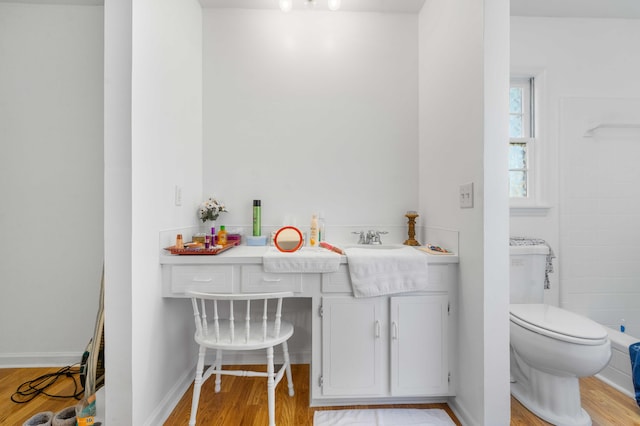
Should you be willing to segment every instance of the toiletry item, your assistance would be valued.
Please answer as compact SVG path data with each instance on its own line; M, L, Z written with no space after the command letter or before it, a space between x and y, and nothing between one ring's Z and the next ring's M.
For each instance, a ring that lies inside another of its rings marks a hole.
M210 242L210 244L212 247L216 245L216 231L215 227L211 227Z
M247 236L246 238L246 242L247 246L262 246L266 245L267 236Z
M319 243L320 247L327 249L342 255L344 254L344 251L343 250L324 241L320 241Z
M261 200L253 200L253 236L260 236L261 234Z
M217 236L217 245L220 245L225 246L227 243L227 232L224 225L219 227L221 228L220 229Z
M205 245L205 249L209 249L210 245L211 237L208 235L206 235L204 245Z
M230 233L228 230L227 233L227 243L232 244L240 244L241 240L241 234L237 233Z
M182 234L177 234L176 239L176 244L175 242L176 249L184 249L184 244Z
M318 226L318 218L316 214L313 214L312 216L310 228L309 243L310 247L316 247L318 244L319 231Z
M318 236L318 240L319 242L326 241L326 235L325 226L324 213L321 212L319 216L319 220L318 224L319 226Z

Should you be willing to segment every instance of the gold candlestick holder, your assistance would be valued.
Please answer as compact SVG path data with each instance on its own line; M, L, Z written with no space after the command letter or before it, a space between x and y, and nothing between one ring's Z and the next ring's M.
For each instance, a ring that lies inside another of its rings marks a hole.
M417 212L410 211L404 216L408 218L408 239L402 244L410 246L420 246L420 244L415 238L415 221L418 216Z

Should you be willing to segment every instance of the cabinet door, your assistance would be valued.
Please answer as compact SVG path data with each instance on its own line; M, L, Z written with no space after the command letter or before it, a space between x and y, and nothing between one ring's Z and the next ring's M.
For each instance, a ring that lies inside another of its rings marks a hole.
M391 392L393 396L422 396L447 394L449 385L448 375L449 371L448 360L448 296L444 294L398 297L391 297L391 317L390 321L391 353Z
M322 395L372 396L384 394L386 388L387 372L387 326L384 322L388 316L387 298L376 298L356 299L348 295L347 297L324 297L322 303Z

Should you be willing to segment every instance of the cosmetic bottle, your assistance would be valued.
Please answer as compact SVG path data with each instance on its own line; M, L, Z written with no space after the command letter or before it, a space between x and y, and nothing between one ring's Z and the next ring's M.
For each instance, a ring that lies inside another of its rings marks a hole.
M261 200L253 200L253 236L261 236Z
M315 247L318 245L319 233L318 222L318 218L316 214L313 214L312 217L310 227L309 244L311 247Z
M216 244L216 231L215 227L211 227L210 241L210 245L213 246L217 245Z
M318 242L326 241L326 236L324 214L325 213L321 212L318 219L318 224L319 228L318 233Z
M217 245L221 245L223 246L227 244L227 232L224 225L219 227L221 228L220 229L217 236Z
M182 234L177 234L176 238L176 242L175 245L176 249L184 249L184 244Z

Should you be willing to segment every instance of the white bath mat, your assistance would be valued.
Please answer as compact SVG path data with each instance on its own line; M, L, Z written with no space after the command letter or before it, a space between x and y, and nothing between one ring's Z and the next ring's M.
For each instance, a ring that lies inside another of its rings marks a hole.
M447 413L447 412L441 409L365 409L363 410L342 410L316 411L314 414L314 426L353 426L355 425L362 426L456 426Z

